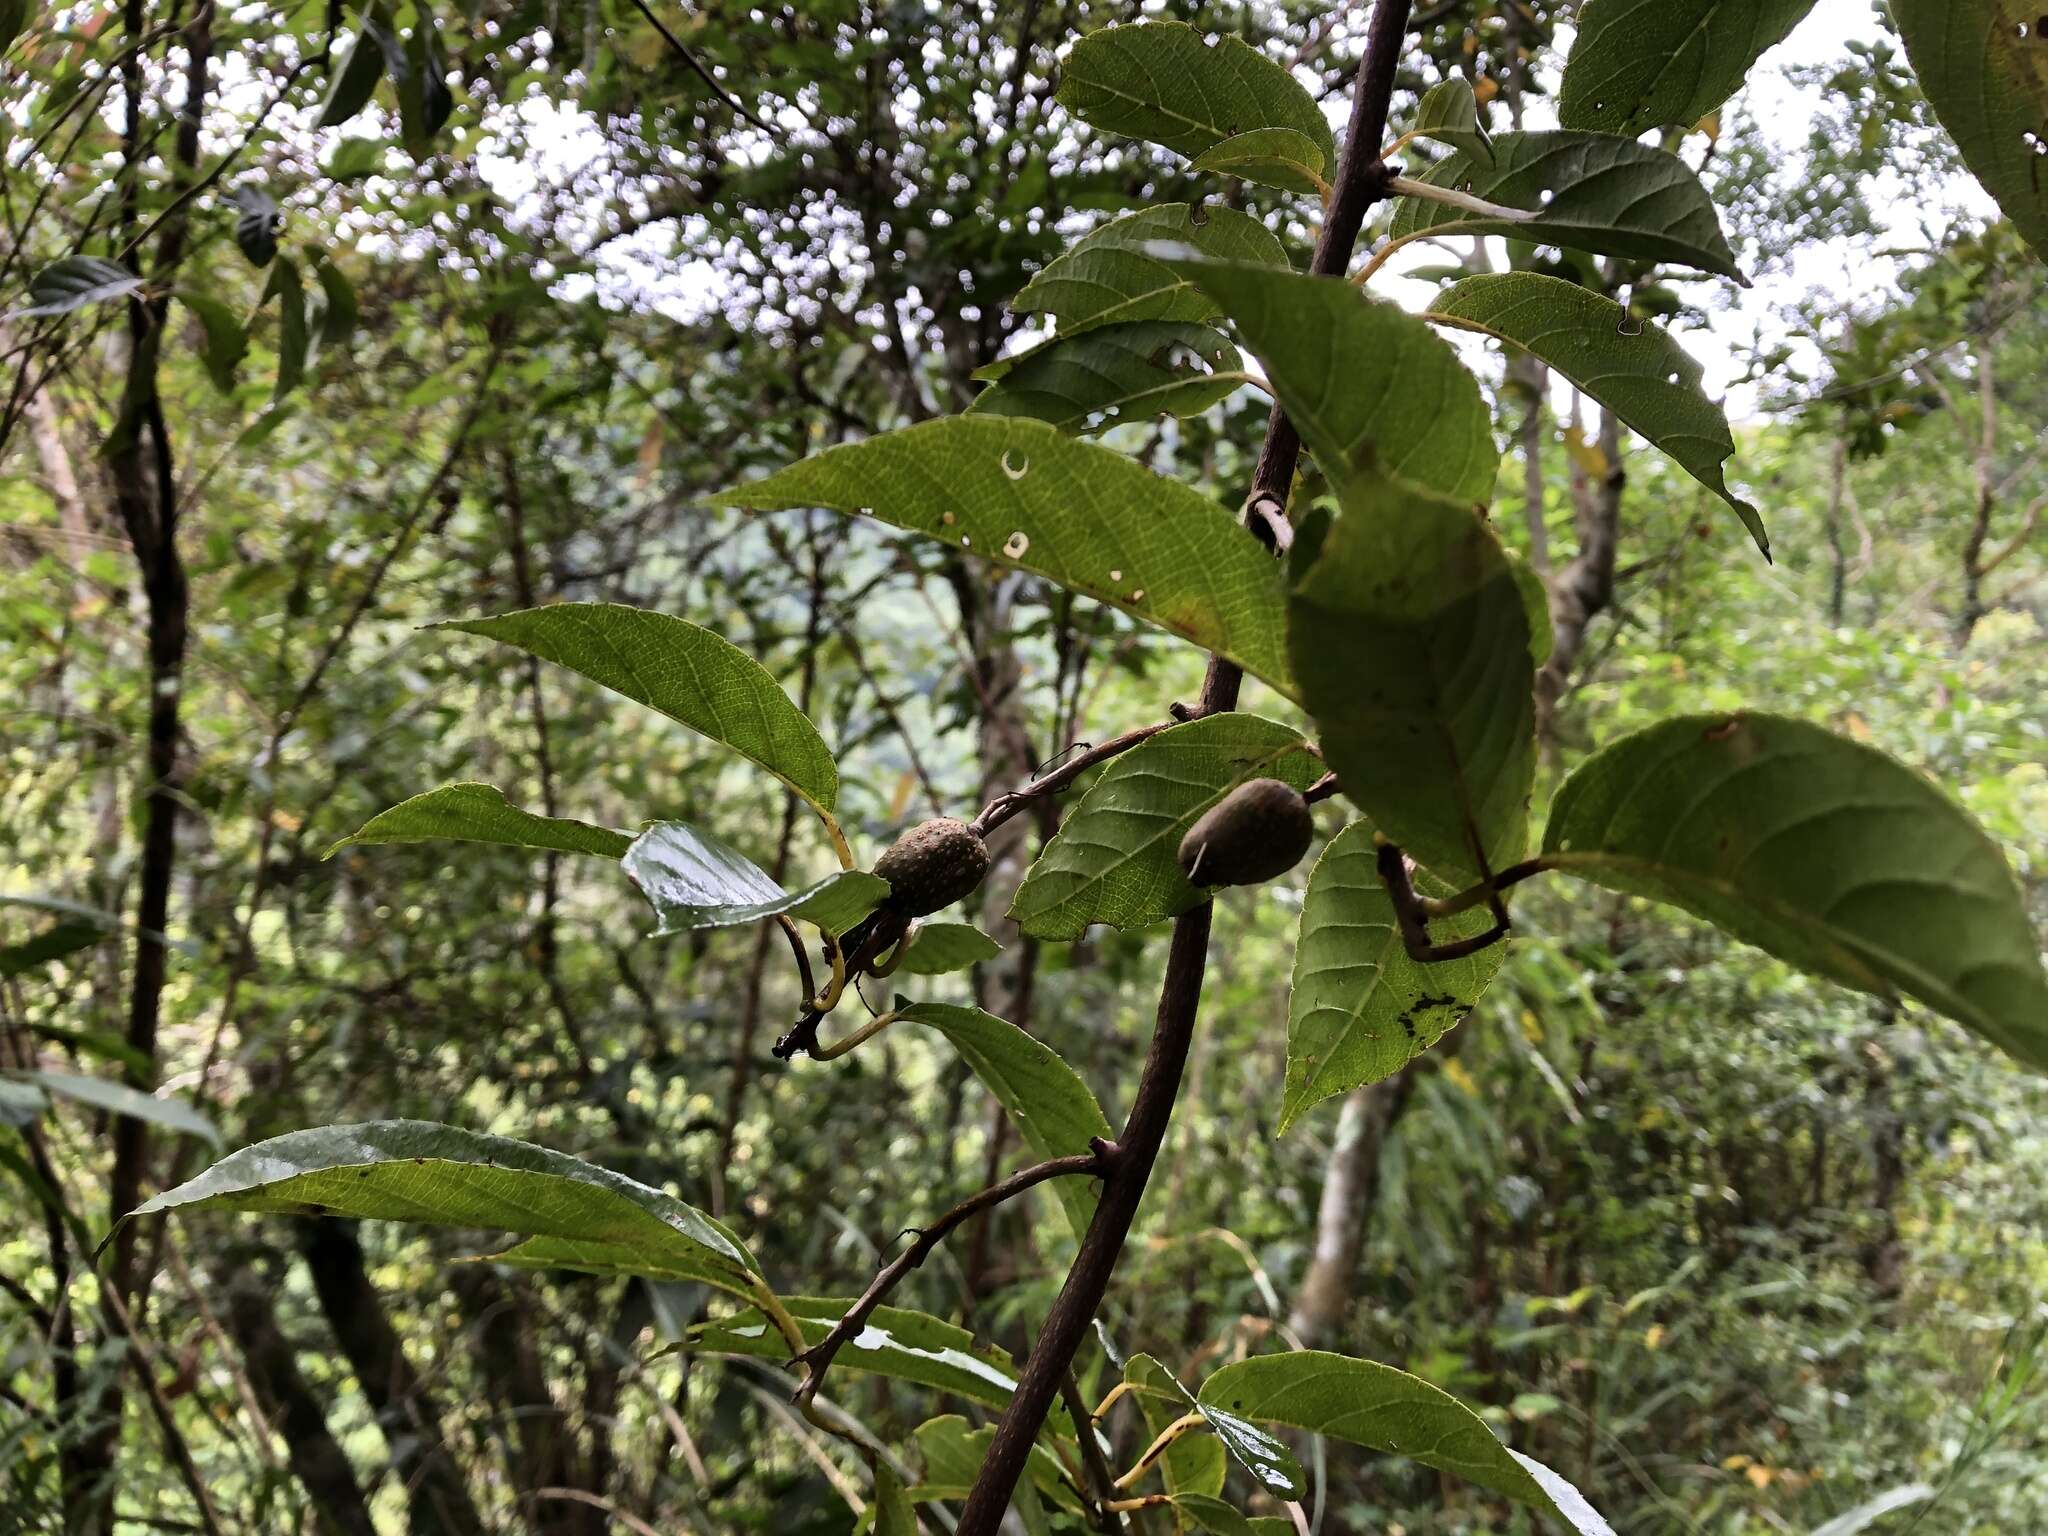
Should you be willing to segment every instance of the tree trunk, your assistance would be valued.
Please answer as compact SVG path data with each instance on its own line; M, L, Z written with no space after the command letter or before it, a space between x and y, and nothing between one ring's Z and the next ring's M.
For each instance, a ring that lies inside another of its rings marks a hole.
M1626 483L1620 421L1612 412L1602 409L1597 444L1602 469L1596 479L1576 470L1572 480L1578 548L1571 561L1548 584L1554 648L1536 678L1536 717L1539 734L1549 734L1557 705L1582 654L1590 622L1608 607L1613 599L1621 504Z
M595 1528L602 1531L602 1512L571 1501L534 1499L537 1489L581 1486L575 1435L566 1415L552 1397L535 1340L531 1309L521 1288L505 1284L486 1264L464 1264L452 1271L455 1292L469 1323L473 1352L495 1403L500 1426L511 1483L519 1492L527 1526L536 1536L584 1536L596 1515Z

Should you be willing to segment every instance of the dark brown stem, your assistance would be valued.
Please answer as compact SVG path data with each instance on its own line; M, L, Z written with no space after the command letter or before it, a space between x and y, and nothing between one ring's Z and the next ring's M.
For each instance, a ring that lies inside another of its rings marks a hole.
M1127 1527L1120 1513L1108 1507L1118 1499L1114 1473L1103 1454L1091 1414L1070 1368L1060 1384L1060 1395L1076 1428L1080 1455L1088 1496L1092 1503L1092 1523L1107 1536L1124 1531Z
M910 1246L879 1272L867 1288L827 1334L798 1358L805 1368L805 1377L795 1396L799 1404L808 1405L816 1393L836 1352L865 1326L866 1320L902 1279L919 1266L953 1230L972 1217L1053 1178L1080 1175L1107 1177L1117 1167L1120 1155L1117 1145L1097 1138L1089 1152L1055 1158L1027 1167L965 1199L918 1232Z
M1474 888L1447 900L1452 911L1463 911L1482 902L1490 906L1496 924L1483 934L1445 943L1433 942L1426 924L1433 914L1433 904L1416 893L1407 857L1397 845L1382 840L1376 854L1377 871L1389 895L1406 953L1420 963L1435 963L1466 957L1505 939L1512 929L1500 892L1503 876L1490 876ZM1539 860L1512 867L1512 883L1548 867Z
M1128 1236L1174 1109L1191 1043L1205 972L1213 905L1205 902L1175 920L1153 1036L1120 1142L1120 1163L1108 1179L1072 1267L1029 1355L961 1515L955 1536L997 1536L1033 1443L1087 1333ZM1337 275L1346 269L1367 213L1384 193L1388 174L1379 158L1397 66L1413 0L1377 0L1356 79L1352 114L1329 208L1311 264L1315 274ZM1299 437L1277 406L1271 415L1248 505L1266 495L1286 501L1300 452ZM1198 708L1203 714L1234 709L1242 679L1241 668L1212 657Z
M990 801L970 826L976 834L983 837L1029 807L1034 801L1060 792L1093 767L1132 749L1172 726L1200 717L1200 710L1188 710L1175 718L1136 728L1100 745L1088 749L1069 759L1058 768Z
M1548 860L1540 857L1508 866L1490 879L1447 898L1419 898L1418 906L1425 917L1432 920L1453 916L1488 902L1499 893L1534 876L1547 872L1554 867Z

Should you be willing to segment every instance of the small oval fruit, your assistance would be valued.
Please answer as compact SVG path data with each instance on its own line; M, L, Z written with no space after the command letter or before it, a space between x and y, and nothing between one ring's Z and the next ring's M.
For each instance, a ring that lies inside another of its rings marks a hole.
M1284 781L1261 777L1238 786L1196 821L1184 837L1178 852L1179 867L1192 883L1205 888L1263 884L1294 868L1306 852L1313 837L1313 815L1303 795Z
M873 872L889 883L891 894L884 906L907 917L921 917L945 908L978 889L990 869L991 857L984 840L967 824L954 818L935 818L913 827L876 860Z

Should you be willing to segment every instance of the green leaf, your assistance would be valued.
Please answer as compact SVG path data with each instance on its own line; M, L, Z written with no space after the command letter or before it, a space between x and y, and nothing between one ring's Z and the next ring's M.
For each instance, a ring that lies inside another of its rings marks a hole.
M202 359L213 384L224 393L232 393L235 386L235 373L249 346L246 328L229 306L207 295L180 288L173 291L199 321L205 338Z
M123 265L99 257L79 255L62 258L43 267L31 279L28 286L29 305L11 312L5 319L32 318L68 314L97 303L129 297L143 289L142 279Z
M920 1425L913 1433L924 1468L924 1479L910 1494L918 1502L963 1500L976 1481L995 1432L994 1425L974 1429L959 1415L941 1415ZM1049 1494L1058 1502L1073 1507L1072 1495L1063 1482L1061 1465L1043 1439L1033 1443L1028 1460L1029 1480L1020 1483L1013 1503L1028 1533L1044 1529L1044 1518L1037 1502L1042 1494ZM1056 1403L1051 1419L1065 1431L1063 1409Z
M1232 175L1246 181L1287 191L1325 196L1329 190L1328 176L1330 167L1326 149L1312 137L1293 128L1269 127L1238 134L1219 142L1193 158L1192 169Z
M677 821L654 822L633 841L622 857L623 867L653 905L660 922L655 936L746 924L785 914L808 920L832 934L844 933L889 895L889 883L874 874L842 869L794 893L786 890L740 852L700 827Z
M337 183L351 183L377 173L382 167L387 141L376 137L354 137L344 139L337 145L323 168L325 175Z
M875 1536L919 1536L919 1528L914 1507L909 1498L902 1480L883 1458L876 1456L873 1462L875 1485L872 1528Z
M395 73L403 139L408 151L417 161L431 153L434 139L453 111L454 99L446 80L448 66L430 10L425 5L415 6L413 26L404 43L405 68Z
M0 54L4 54L27 25L32 13L31 0L0 0Z
M736 751L763 768L821 810L829 812L837 801L838 773L831 754L815 728L760 663L712 631L662 613L610 603L562 603L480 619L444 622L430 627L456 630L492 638L569 668Z
M371 26L366 24L360 28L332 72L329 92L315 123L315 128L329 128L347 121L368 104L385 69L385 51Z
M1707 398L1701 386L1702 368L1666 333L1646 325L1613 300L1562 279L1534 273L1511 272L1468 277L1434 299L1428 318L1507 341L1540 358L1666 453L1733 508L1767 558L1770 544L1758 509L1729 492L1722 467L1736 450L1723 410Z
M1502 1445L1478 1416L1455 1398L1417 1377L1373 1362L1316 1350L1248 1359L1220 1369L1203 1384L1199 1396L1203 1406L1225 1409L1257 1422L1283 1424L1411 1459L1563 1518L1582 1536L1614 1536L1610 1527L1563 1478Z
M457 783L426 792L376 815L353 834L335 843L328 851L328 857L346 846L361 844L398 844L446 839L587 854L620 859L634 841L628 834L574 820L536 815L511 805L499 789L483 783Z
M1091 433L1160 415L1185 417L1201 413L1242 387L1241 357L1226 339L1209 327L1182 322L1150 321L1095 328L1070 339L1062 337L1020 356L1002 378L974 400L968 413L1028 417L1050 423L1067 433Z
M1815 0L1660 0L1653 5L1634 0L1587 0L1576 17L1577 33L1562 79L1559 109L1563 126L1633 136L1664 125L1690 126L1732 96L1760 55L1784 39L1813 6Z
M1082 36L1063 59L1056 99L1071 112L1105 131L1151 141L1192 159L1238 135L1269 127L1293 130L1307 139L1328 166L1337 158L1332 131L1312 95L1284 68L1234 35L1208 42L1192 26L1170 21L1111 27Z
M1356 821L1331 841L1312 873L1304 902L1290 997L1285 1095L1277 1135L1312 1105L1357 1086L1383 1080L1428 1049L1467 1016L1503 961L1506 946L1497 944L1463 959L1426 964L1410 959L1400 937L1391 899L1378 875L1372 825ZM1493 920L1483 908L1437 923L1431 931L1445 941L1483 933ZM1453 895L1448 887L1423 873L1417 888L1429 898Z
M1970 169L2036 252L2048 258L2048 16L2036 0L1892 0L1891 9L1920 85L1940 121L1954 139Z
M354 287L332 262L323 260L313 269L325 299L320 322L319 335L322 345L334 345L347 340L358 323L360 312Z
M1179 842L1197 819L1231 790L1250 779L1275 776L1303 790L1324 771L1297 730L1249 713L1224 713L1170 727L1109 762L1028 872L1007 914L1026 932L1044 939L1073 940L1096 922L1127 930L1163 920L1196 905L1203 897L1181 872L1177 860Z
M486 1229L555 1240L562 1255L555 1266L696 1280L748 1296L758 1287L757 1266L740 1241L714 1219L663 1192L592 1164L519 1141L422 1121L396 1120L310 1129L281 1135L231 1154L196 1177L143 1203L132 1216L185 1208L328 1215ZM571 1257L580 1250L602 1263L575 1264ZM497 1260L517 1263L518 1248Z
M1009 303L1013 314L1044 314L1055 319L1061 339L1101 326L1150 320L1200 323L1215 319L1222 311L1185 276L1147 251L1160 243L1186 247L1210 259L1287 268L1286 248L1262 223L1232 208L1164 204L1115 219L1088 234L1035 275ZM1000 378L1031 352L990 364L975 375L982 380Z
M834 1357L833 1368L855 1370L913 1383L998 1409L1006 1406L1015 1389L1016 1370L1009 1356L999 1348L978 1343L971 1332L921 1312L884 1305L876 1307L863 1328ZM751 1307L689 1328L683 1348L695 1353L715 1353L784 1361L790 1357L786 1342L757 1308ZM785 1297L780 1299L809 1346L817 1344L854 1303L853 1298Z
M1519 582L1492 529L1469 509L1390 482L1359 478L1339 490L1343 508L1318 550L1306 552L1289 609L1290 643L1304 703L1317 723L1322 751L1348 797L1413 858L1459 888L1478 881L1482 864L1500 870L1523 857L1535 760L1531 629Z
M1209 1402L1206 1389L1201 1400L1187 1390L1169 1370L1153 1356L1141 1353L1131 1356L1123 1377L1139 1394L1165 1402L1175 1418L1197 1411L1228 1452L1267 1491L1284 1500L1299 1500L1308 1487L1299 1463L1284 1444L1227 1405Z
M867 515L1034 573L1184 637L1290 693L1276 567L1265 548L1214 501L1109 449L1068 438L1046 424L1014 418L965 416L932 421L830 449L769 476L718 494L713 503L767 511L817 506Z
M919 926L897 968L899 974L930 976L960 971L995 958L1003 949L999 943L970 924L955 922L927 922Z
M1110 1139L1112 1132L1093 1093L1069 1065L1047 1045L1014 1024L976 1008L926 1002L899 1011L899 1021L921 1024L939 1031L1006 1110L1036 1161L1088 1152L1093 1138ZM1096 1205L1095 1180L1065 1176L1050 1182L1077 1236L1085 1232Z
M1888 756L1808 723L1762 713L1675 718L1618 741L1583 764L1557 793L1544 841L1545 862L1603 886L1675 904L1802 969L1879 996L1911 995L2031 1066L2048 1070L2048 984L2023 896L1998 846L1933 784Z
M1176 1493L1171 1495L1172 1505L1178 1513L1186 1516L1193 1528L1217 1536L1253 1536L1255 1529L1248 1518L1234 1507L1215 1497L1198 1493Z
M17 1073L17 1080L34 1084L47 1093L199 1138L218 1148L221 1136L212 1121L182 1100L157 1096L111 1080L54 1071L39 1071Z
M1236 265L1185 261L1176 265L1224 308L1246 344L1258 357L1284 409L1334 486L1350 475L1377 469L1457 500L1484 503L1492 498L1500 458L1492 433L1492 418L1477 381L1432 327L1394 305L1369 298L1348 280Z
M55 923L36 936L18 943L0 946L0 979L20 976L96 945L111 932L109 925L93 920L65 919Z
M1453 153L1417 179L1532 214L1524 221L1492 216L1412 196L1397 199L1389 230L1390 239L1400 244L1424 236L1490 235L1655 262L1689 265L1745 282L1722 232L1714 205L1692 170L1674 155L1630 139L1575 132L1510 132L1495 137L1495 160L1491 167L1464 153Z
M310 343L303 282L296 262L286 257L278 257L272 266L264 297L274 294L279 298L278 370L273 393L273 403L282 402L302 381Z
M33 1125L48 1107L48 1099L42 1090L31 1083L0 1077L0 1126L18 1129Z
M1420 100L1413 129L1415 134L1463 152L1476 166L1490 167L1494 164L1493 144L1480 119L1476 98L1470 83L1461 76L1451 76L1430 89Z
M282 221L275 199L259 185L249 184L235 188L226 199L237 211L235 237L238 247L252 264L259 268L267 267L278 253L277 239Z

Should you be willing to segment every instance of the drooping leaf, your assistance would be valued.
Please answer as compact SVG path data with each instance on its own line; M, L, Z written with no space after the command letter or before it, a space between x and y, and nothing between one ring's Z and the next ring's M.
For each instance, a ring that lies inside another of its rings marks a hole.
M1270 127L1237 134L1216 144L1193 158L1192 169L1228 174L1253 183L1292 192L1327 195L1330 166L1325 149L1310 136L1292 128Z
M258 268L267 267L277 255L282 218L275 200L262 186L246 184L233 189L226 199L237 211L235 234L237 246L251 263Z
M1239 783L1274 776L1305 790L1324 770L1297 730L1247 713L1225 713L1170 727L1109 763L1041 853L1014 897L1009 916L1033 936L1062 941L1078 938L1091 923L1131 929L1162 920L1194 906L1202 897L1178 868L1179 842L1197 819Z
M1564 1479L1504 1446L1480 1418L1456 1398L1421 1379L1377 1363L1317 1350L1246 1359L1218 1370L1203 1384L1198 1397L1205 1408L1221 1408L1256 1422L1288 1425L1413 1460L1563 1518L1581 1536L1614 1536L1611 1528Z
M1351 474L1378 470L1461 501L1490 501L1500 464L1490 414L1477 382L1448 344L1423 321L1394 305L1369 298L1346 279L1302 275L1266 268L1205 262L1174 264L1223 307L1247 346L1256 354L1288 415L1333 484Z
M16 1080L31 1083L47 1093L202 1139L218 1148L221 1136L211 1120L182 1100L157 1096L116 1081L57 1071L37 1070L19 1073Z
M1490 168L1494 162L1493 144L1480 119L1476 97L1470 84L1463 76L1451 76L1430 89L1420 100L1413 128L1414 133L1462 152L1476 165Z
M28 284L29 305L13 311L7 319L65 315L100 302L125 298L142 290L142 279L126 267L100 257L76 255L54 261L37 271Z
M1298 1461L1283 1443L1226 1403L1213 1403L1188 1392L1168 1368L1151 1355L1133 1354L1125 1369L1124 1378L1140 1396L1155 1398L1167 1404L1175 1418L1197 1411L1228 1452L1267 1491L1284 1500L1298 1500L1308 1487Z
M297 263L287 257L278 257L272 265L265 298L274 295L279 299L278 368L273 394L273 403L282 402L303 380L310 341L306 312L304 287Z
M1465 1018L1502 963L1506 946L1497 944L1461 959L1423 964L1409 957L1400 937L1391 899L1378 875L1372 826L1356 821L1331 841L1312 873L1304 902L1290 997L1285 1095L1277 1132L1283 1132L1308 1107L1354 1087L1385 1079L1429 1048ZM1431 932L1442 941L1484 933L1493 920L1483 907L1434 924ZM1429 898L1452 894L1448 887L1423 874L1417 888Z
M887 881L864 871L840 870L796 892L787 891L738 851L699 826L667 820L650 824L622 855L622 865L653 906L659 919L658 936L709 928L745 925L785 913L815 923L829 933L842 933L880 904L890 891Z
M883 1305L876 1308L865 1325L834 1357L833 1368L866 1372L953 1394L998 1410L1006 1406L1015 1389L1015 1367L1007 1354L995 1346L980 1344L969 1331L918 1311ZM782 1361L789 1358L789 1346L761 1312L750 1306L728 1316L696 1324L687 1331L684 1348L693 1352L729 1354ZM798 1297L779 1298L809 1345L819 1342L853 1304L853 1298Z
M760 663L712 631L662 613L610 603L561 603L482 619L449 621L431 627L484 635L572 669L727 746L761 766L820 809L830 812L836 801L839 777L833 759L817 731Z
M330 1215L485 1229L589 1245L590 1251L645 1265L628 1272L696 1280L751 1295L758 1268L739 1240L714 1219L663 1192L592 1164L519 1141L422 1121L392 1120L291 1132L234 1152L194 1178L145 1202L132 1215L187 1208Z
M2031 1067L2048 1070L2048 984L2023 896L1998 846L1928 780L1883 754L1807 722L1760 713L1675 718L1615 742L1582 765L1557 793L1544 839L1543 858L1557 868L1605 886L1675 904L1802 969L1879 996L1909 995L1956 1020Z
M1043 423L1014 418L963 416L936 420L827 450L769 476L718 494L713 502L762 510L814 507L864 514L1026 570L1190 640L1289 692L1275 563L1256 539L1214 501L1111 450L1069 438Z
M1227 340L1209 327L1182 322L1148 321L1092 329L1070 339L1062 337L1023 356L969 406L970 413L1031 417L1070 433L1090 433L1159 415L1187 417L1206 410L1242 386L1240 356Z
M1670 456L1735 510L1762 552L1769 554L1769 541L1758 509L1729 491L1722 468L1736 449L1723 410L1702 391L1702 368L1666 333L1631 317L1627 309L1612 299L1561 279L1536 273L1509 272L1470 276L1436 297L1428 316L1440 322L1488 334L1523 348L1555 369Z
M1454 153L1427 170L1419 180L1532 214L1525 220L1511 220L1412 196L1397 200L1388 236L1401 244L1422 236L1490 235L1648 261L1688 265L1744 282L1721 228L1714 205L1692 170L1674 155L1631 139L1579 132L1510 132L1494 137L1494 162L1489 166L1465 153Z
M1225 141L1258 129L1287 128L1307 138L1327 166L1335 163L1334 135L1314 98L1287 70L1235 36L1223 36L1211 42L1185 23L1169 21L1110 27L1086 35L1074 44L1062 63L1057 100L1071 112L1105 131L1148 140L1193 159Z
M415 8L414 23L404 42L405 70L396 79L402 134L408 152L416 159L423 159L433 150L434 140L453 111L454 99L447 83L448 65L430 9L423 6Z
M1588 0L1576 16L1577 33L1561 82L1559 117L1565 128L1633 135L1664 125L1690 126L1732 96L1760 55L1784 39L1813 6L1815 0L1659 0L1654 5L1628 0Z
M942 1034L1008 1113L1036 1161L1089 1152L1091 1140L1113 1134L1094 1095L1073 1069L1043 1042L1012 1023L975 1008L925 1002L900 1011L898 1020L926 1025ZM1066 1176L1050 1183L1077 1235L1085 1231L1096 1204L1095 1180Z
M31 15L31 0L0 0L0 55L4 53L25 28Z
M0 978L19 976L96 945L112 931L109 926L93 920L70 918L60 920L33 937L17 943L0 946Z
M570 819L540 816L511 805L499 789L483 783L456 783L418 795L374 816L353 834L335 843L328 851L328 857L346 846L448 840L479 842L622 858L634 839L628 834Z
M1955 140L1969 168L2036 252L2048 259L2048 17L2036 0L1892 0L1891 9L1918 81L1941 123Z
M915 1510L902 1480L883 1458L876 1456L873 1461L875 1488L872 1529L875 1536L918 1536L919 1528Z
M1036 274L1010 302L1011 311L1020 315L1043 314L1056 321L1059 337L1068 339L1098 326L1153 320L1198 323L1215 319L1222 311L1186 277L1148 251L1161 243L1188 248L1214 260L1287 268L1286 248L1262 223L1235 209L1174 203L1160 205L1120 217L1091 232ZM992 364L975 374L980 379L998 379L1029 352Z
M970 924L958 922L926 922L919 927L897 968L898 974L930 976L955 972L995 958L1003 949L999 943Z
M204 338L202 358L213 385L224 393L231 393L235 386L235 373L249 346L246 328L229 306L210 296L181 288L173 293L199 321Z
M319 336L322 345L334 345L346 341L358 323L360 311L354 287L331 261L321 261L314 270L325 300L321 314Z
M315 126L321 129L336 126L355 116L370 100L384 72L386 61L384 48L368 24L360 27L331 73L331 84Z
M1289 608L1289 640L1304 703L1318 724L1320 744L1346 795L1416 860L1460 889L1479 880L1482 859L1495 870L1520 860L1526 847L1528 802L1535 766L1531 632L1520 586L1491 528L1469 509L1386 480L1358 478L1339 490L1343 506L1319 549L1304 557Z

